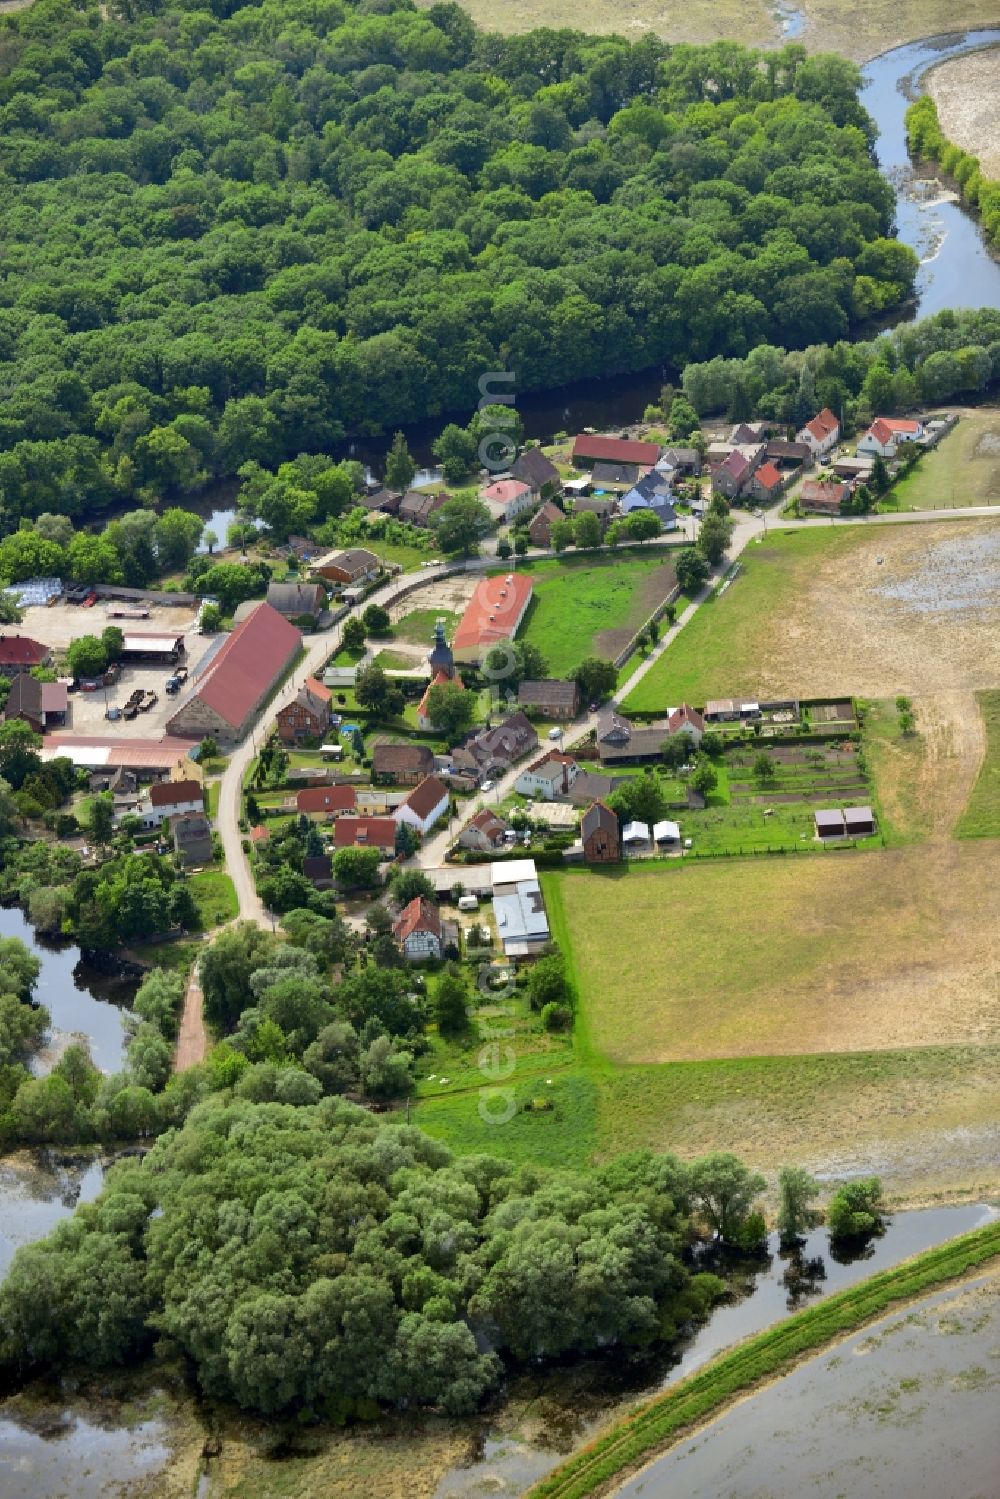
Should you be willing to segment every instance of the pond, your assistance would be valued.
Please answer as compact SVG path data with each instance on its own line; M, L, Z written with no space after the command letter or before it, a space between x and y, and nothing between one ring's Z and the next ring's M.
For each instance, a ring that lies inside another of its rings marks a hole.
M165 1465L171 1455L165 1423L155 1418L132 1425L103 1424L65 1408L55 1406L17 1419L6 1413L0 1414L0 1493L4 1499L105 1499L110 1493L135 1492L132 1486L151 1479Z
M104 973L86 962L80 949L71 943L53 943L38 936L19 907L0 908L0 937L19 937L41 961L41 971L34 995L49 1011L52 1021L49 1044L36 1060L34 1071L43 1074L49 1070L73 1039L86 1039L95 1065L108 1074L121 1068L124 1053L125 1011L134 996L136 982L115 966Z
M767 1259L745 1263L733 1277L733 1300L717 1308L672 1360L656 1359L630 1367L622 1363L594 1360L565 1375L557 1371L519 1382L511 1391L511 1404L520 1403L531 1415L517 1428L498 1422L482 1422L480 1455L472 1463L448 1472L439 1485L434 1499L476 1499L487 1492L496 1499L512 1499L541 1478L569 1453L626 1413L634 1404L692 1372L735 1343L778 1322L791 1311L995 1219L999 1211L983 1204L911 1211L895 1215L883 1237L872 1241L857 1256L833 1258L824 1229L808 1236L801 1261L821 1260L825 1276L786 1281L789 1260L778 1255L776 1235L771 1237ZM679 1487L671 1491L680 1494L714 1494L722 1491Z
M765 1494L771 1499L797 1499L804 1494L830 1499L846 1494L949 1497L996 1494L1000 1460L1000 1428L997 1423L998 1351L1000 1344L1000 1276L995 1271L963 1286L942 1290L865 1328L728 1411L708 1427L675 1446L616 1492L631 1499L663 1499L677 1495L708 1495L739 1499Z

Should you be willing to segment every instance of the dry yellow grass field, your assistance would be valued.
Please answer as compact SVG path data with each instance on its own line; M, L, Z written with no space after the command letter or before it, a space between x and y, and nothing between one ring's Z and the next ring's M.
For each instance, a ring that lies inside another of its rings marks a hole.
M815 1052L846 1052L933 1045L1000 1043L1000 993L998 989L1000 898L996 848L944 842L825 857L711 862L641 871L615 878L569 877L562 888L590 1042L597 1052L619 1065Z
M538 27L568 27L594 33L616 32L633 40L649 30L671 42L709 42L721 39L769 47L780 45L789 38L785 29L789 16L804 16L804 25L797 37L812 51L831 50L862 62L888 49L925 36L992 24L996 22L996 10L984 0L959 0L953 5L940 0L909 0L904 6L893 0L809 0L785 0L780 7L765 0L666 0L620 0L610 7L597 0L464 0L464 7L482 29L517 34ZM418 4L431 5L432 0L418 0Z
M942 129L947 139L979 158L984 174L995 179L1000 177L1000 48L992 48L944 63L928 74L925 86L936 104Z

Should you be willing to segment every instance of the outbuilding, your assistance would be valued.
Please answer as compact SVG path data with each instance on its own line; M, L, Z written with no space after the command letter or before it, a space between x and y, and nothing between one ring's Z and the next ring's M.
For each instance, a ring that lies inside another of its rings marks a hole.
M825 809L816 811L814 818L816 836L822 840L843 837L847 831L843 812L839 809Z
M871 836L876 832L876 823L873 811L869 805L844 809L845 828L848 836L856 837Z

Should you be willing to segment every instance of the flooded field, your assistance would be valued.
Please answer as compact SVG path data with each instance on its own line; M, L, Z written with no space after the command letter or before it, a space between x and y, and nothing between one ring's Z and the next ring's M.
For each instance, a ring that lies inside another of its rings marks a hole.
M43 1074L51 1069L67 1045L76 1040L87 1041L94 1064L106 1073L120 1069L124 1053L124 1015L136 989L135 981L113 971L105 974L86 964L79 948L71 943L52 943L39 938L19 907L0 908L0 937L17 937L36 954L42 964L35 998L48 1009L52 1021L49 1044L37 1059L35 1070Z
M977 1499L996 1494L1000 1460L1000 1428L997 1423L1000 1371L1000 1270L937 1293L864 1329L734 1408L653 1463L617 1492L632 1499L665 1499L669 1495L711 1495L713 1499L797 1499L804 1493L827 1499L843 1495L907 1495L909 1499Z
M160 1472L170 1455L164 1423L156 1420L142 1422L133 1427L105 1427L69 1411L52 1411L38 1429L33 1429L31 1416L20 1421L0 1413L0 1491L5 1499L101 1499L113 1493L135 1492L132 1486ZM142 1492L157 1493L156 1484Z
M81 1203L94 1200L102 1188L106 1163L95 1156L75 1156L49 1149L19 1151L16 1155L0 1160L0 1281L4 1277L17 1250L46 1236Z

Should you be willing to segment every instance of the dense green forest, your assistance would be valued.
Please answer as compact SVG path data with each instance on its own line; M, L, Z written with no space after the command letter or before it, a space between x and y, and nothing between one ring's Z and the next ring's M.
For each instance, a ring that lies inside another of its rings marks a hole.
M384 1121L338 1098L301 1106L216 1097L198 1105L182 1128L161 1138L141 1163L127 1160L113 1169L101 1199L80 1209L46 1241L20 1250L0 1293L0 1367L10 1374L73 1361L100 1368L153 1353L187 1357L205 1394L266 1413L374 1414L379 1402L468 1411L501 1382L504 1364L668 1339L706 1310L723 1286L713 1275L692 1275L682 1261L691 1210L713 1222L763 1185L731 1156L708 1157L687 1168L672 1158L637 1153L583 1174L552 1173L486 1156L460 1158L402 1120Z
M270 0L240 7L229 0L110 0L39 0L0 22L0 217L5 251L0 296L0 481L6 526L47 511L81 517L115 500L158 500L255 461L264 466L452 409L470 412L484 371L510 368L521 392L575 379L745 353L762 340L796 346L845 336L863 319L899 305L911 288L916 258L889 236L894 196L872 160L870 122L858 102L855 66L793 45L775 53L541 31L513 38L478 33L455 3L418 11L409 0Z

